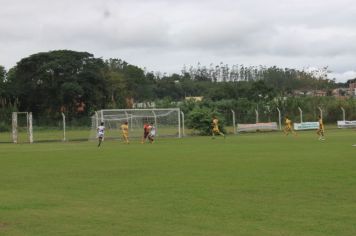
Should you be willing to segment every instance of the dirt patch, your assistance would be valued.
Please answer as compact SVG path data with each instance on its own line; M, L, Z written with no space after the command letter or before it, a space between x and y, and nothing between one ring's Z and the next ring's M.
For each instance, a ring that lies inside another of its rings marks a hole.
M1 230L9 226L9 223L4 222L0 222L0 230Z

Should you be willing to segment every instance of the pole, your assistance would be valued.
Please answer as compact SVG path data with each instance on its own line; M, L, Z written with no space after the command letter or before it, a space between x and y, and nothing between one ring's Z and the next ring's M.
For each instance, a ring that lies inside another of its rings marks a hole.
M101 110L101 122L104 122L104 119L103 110Z
M66 141L66 118L64 113L62 111L61 115L62 113L63 127L63 141Z
M18 143L18 127L17 127L18 125L17 112L13 112L12 115L12 135L13 141L15 144Z
M177 116L178 114L178 137L181 138L181 119L180 114L180 110L179 108L177 114L178 112Z
M153 110L152 112L154 116L154 121L156 130L157 134L159 133L157 131L158 131L157 122L157 117L155 112Z
M183 112L184 111L181 111L182 123L182 135L184 138L185 134L185 116Z
M301 108L299 106L298 109L300 113L300 123L303 123L303 112Z
M346 119L346 117L345 110L342 106L341 109L343 113L343 121L347 120Z
M319 106L318 108L320 112L320 116L322 120L323 118L323 112L321 108Z
M281 124L281 112L279 108L277 107L278 114L279 120L279 129L281 130L282 129Z
M236 134L237 132L236 131L236 127L235 114L234 110L231 109L232 115L232 119L234 132L232 133Z
M257 109L255 109L256 117L256 123L259 123L259 114Z
M95 123L96 121L95 125L96 125L95 129L97 129L99 125L99 119L98 112L95 112Z
M33 126L32 121L33 119L32 112L29 112L28 115L28 122L29 138L29 142L32 143L33 143Z

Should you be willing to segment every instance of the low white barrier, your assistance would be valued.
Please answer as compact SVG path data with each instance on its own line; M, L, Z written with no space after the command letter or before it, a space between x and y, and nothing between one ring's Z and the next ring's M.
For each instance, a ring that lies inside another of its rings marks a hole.
M337 124L338 128L356 128L356 121L337 121Z
M317 122L304 122L300 123L294 123L294 130L309 130L318 129L319 127L319 123Z
M270 123L265 123L247 124L238 124L237 127L237 132L241 132L256 131L267 131L278 130L278 126L276 122L268 122Z

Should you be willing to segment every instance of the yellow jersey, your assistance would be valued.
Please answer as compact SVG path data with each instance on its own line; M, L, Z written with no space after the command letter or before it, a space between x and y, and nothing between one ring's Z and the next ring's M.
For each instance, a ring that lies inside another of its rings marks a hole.
M218 119L213 119L213 128L214 130L218 130Z
M217 119L213 119L213 131L215 132L219 132L219 120Z
M285 121L285 125L290 128L291 126L291 122L292 124L291 120L287 119Z
M121 125L121 129L123 133L123 134L127 135L128 133L128 129L129 131L128 125L124 124Z

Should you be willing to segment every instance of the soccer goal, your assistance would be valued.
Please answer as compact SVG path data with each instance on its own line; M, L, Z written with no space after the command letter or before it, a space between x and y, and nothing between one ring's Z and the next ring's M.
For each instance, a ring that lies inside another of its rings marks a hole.
M167 108L163 109L121 109L101 110L96 112L92 117L92 125L90 139L96 139L96 130L100 123L104 121L105 131L105 139L116 139L121 138L121 132L120 127L124 122L128 122L129 128L129 138L139 138L143 136L143 127L145 123L153 124L155 125L158 137L177 137L181 138L181 113L179 108Z
M25 142L33 143L33 133L32 116L32 112L13 112L12 115L12 138L14 143Z

